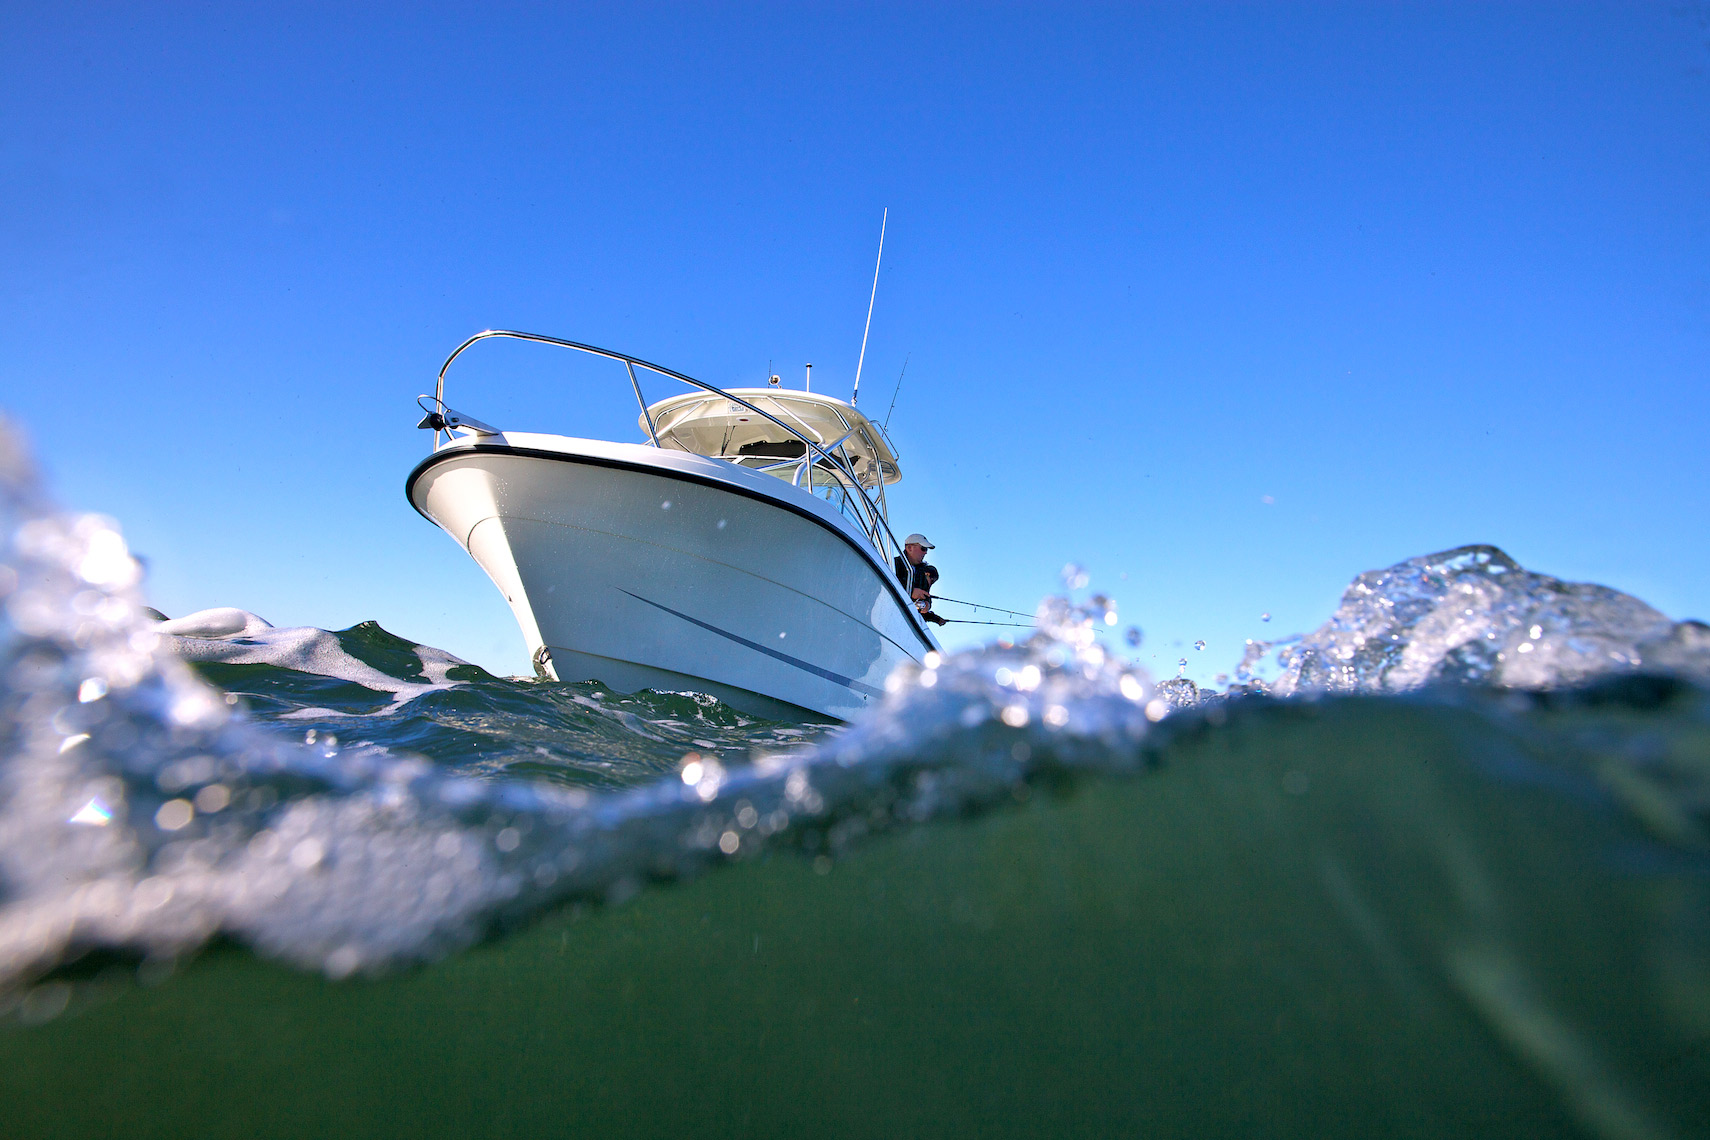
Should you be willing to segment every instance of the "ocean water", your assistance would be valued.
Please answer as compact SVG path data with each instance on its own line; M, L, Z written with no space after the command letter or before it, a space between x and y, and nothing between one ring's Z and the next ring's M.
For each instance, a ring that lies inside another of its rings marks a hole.
M755 720L698 694L638 693L499 677L366 623L347 630L277 629L241 609L153 615L116 523L56 508L9 435L0 434L0 1075L7 1136L999 1135L1684 1137L1710 1135L1710 632L1616 591L1531 573L1491 546L1429 554L1358 578L1322 628L1250 650L1224 691L1152 678L1097 639L1112 604L1081 589L1041 603L1037 634L900 672L872 716L838 729Z

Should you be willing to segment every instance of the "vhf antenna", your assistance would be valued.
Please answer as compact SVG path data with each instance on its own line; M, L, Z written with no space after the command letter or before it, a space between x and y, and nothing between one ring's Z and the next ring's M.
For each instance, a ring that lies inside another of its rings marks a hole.
M859 385L874 304L880 264L882 263L882 251L886 224L888 220L888 206L882 215L881 233L869 306L851 400L852 407L858 402Z

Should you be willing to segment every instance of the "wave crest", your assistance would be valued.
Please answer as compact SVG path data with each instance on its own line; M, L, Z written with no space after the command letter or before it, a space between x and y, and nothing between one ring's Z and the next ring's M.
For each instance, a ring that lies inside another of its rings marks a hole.
M1637 598L1601 585L1568 582L1526 570L1494 545L1471 545L1412 559L1358 576L1348 587L1335 614L1315 631L1274 642L1251 642L1236 673L1237 682L1284 697L1319 693L1402 692L1437 683L1470 683L1539 690L1579 684L1607 674L1645 669L1710 679L1710 626L1694 621L1676 623ZM1263 657L1274 651L1278 673L1272 681L1255 684Z

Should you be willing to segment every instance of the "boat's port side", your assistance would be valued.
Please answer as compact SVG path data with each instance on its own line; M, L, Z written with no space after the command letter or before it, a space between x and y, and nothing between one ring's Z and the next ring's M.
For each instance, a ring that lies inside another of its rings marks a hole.
M460 541L509 599L532 653L539 650L560 680L596 679L622 692L642 687L700 689L761 715L779 716L793 706L824 716L845 719L882 695L884 680L895 667L934 648L884 567L847 526L790 503L802 493L720 461L635 445L592 443L580 452L560 436L551 450L492 445L438 451L411 476L410 496L417 508Z

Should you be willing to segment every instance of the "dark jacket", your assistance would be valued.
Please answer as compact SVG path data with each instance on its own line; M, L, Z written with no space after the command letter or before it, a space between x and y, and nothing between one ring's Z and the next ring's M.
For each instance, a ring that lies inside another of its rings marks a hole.
M930 563L910 564L903 555L897 555L894 561L897 578L903 587L905 594L912 598L912 591L916 588L923 589L930 595L932 588L939 578L939 572Z

